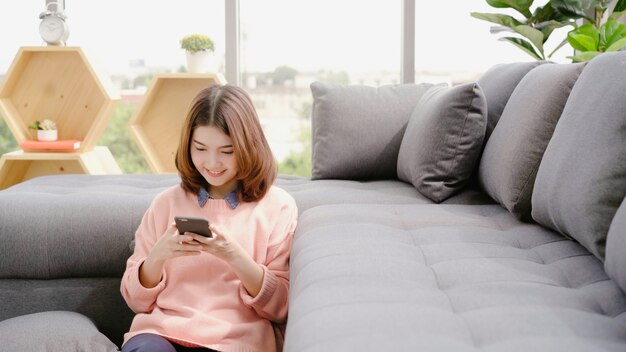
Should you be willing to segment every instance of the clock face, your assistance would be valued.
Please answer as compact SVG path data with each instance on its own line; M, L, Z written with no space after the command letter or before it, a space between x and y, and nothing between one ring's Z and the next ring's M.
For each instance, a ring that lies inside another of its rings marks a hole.
M60 18L56 16L49 16L42 19L39 28L40 34L43 40L50 44L58 44L62 41L67 29L65 22Z

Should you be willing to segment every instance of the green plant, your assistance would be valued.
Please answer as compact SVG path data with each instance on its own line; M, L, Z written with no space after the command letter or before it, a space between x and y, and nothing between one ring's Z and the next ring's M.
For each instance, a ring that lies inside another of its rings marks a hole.
M124 173L151 173L150 169L148 165L131 136L128 127L128 121L137 108L136 104L122 102L117 107L106 129L98 141L98 145L108 146L116 161Z
M198 34L192 34L182 38L180 41L181 48L191 53L195 53L201 51L205 51L214 52L214 44L212 40L206 35Z
M522 15L524 19L517 19L509 15L503 14L470 12L471 16L483 20L499 25L491 28L491 33L498 33L503 31L512 32L522 37L503 37L499 39L511 43L538 60L546 60L545 50L544 45L552 33L555 29L570 25L575 25L572 17L557 10L552 6L552 1L549 1L543 6L536 7L532 12L530 8L533 4L533 0L485 0L489 5L495 8L509 8L513 9ZM564 39L547 57L551 57L555 52L566 44L568 40Z
M4 118L0 114L0 155L17 149L19 148L18 144L14 138L8 127L5 122Z
M604 52L618 51L626 46L626 25L618 22L619 18L626 14L626 0L618 0L610 16L605 16L612 0L552 0L553 7L560 12L566 14L570 17L578 19L583 19L585 23L569 32L568 31L567 39L570 45L580 53L574 56L570 56L573 62L578 62L587 61Z
M30 129L37 130L56 130L57 128L55 122L49 119L45 119L41 121L37 120L32 123L29 127Z
M303 176L306 177L310 177L312 173L312 152L311 129L310 124L305 124L302 128L299 138L298 138L303 147L301 151L292 151L283 162L279 164L279 173L283 174Z

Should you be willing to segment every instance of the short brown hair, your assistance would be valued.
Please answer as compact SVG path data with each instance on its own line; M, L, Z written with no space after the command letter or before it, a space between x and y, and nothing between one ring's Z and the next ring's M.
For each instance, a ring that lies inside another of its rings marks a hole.
M252 202L261 199L266 193L275 180L277 172L277 165L261 127L257 113L249 96L243 89L232 85L224 85L212 84L199 92L193 101L184 123L176 156L175 163L181 178L181 186L184 190L193 194L197 194L202 186L208 188L208 183L193 165L190 152L191 140L194 130L201 126L212 126L218 128L233 140L233 149L239 171L235 177L239 182L239 197L241 201Z

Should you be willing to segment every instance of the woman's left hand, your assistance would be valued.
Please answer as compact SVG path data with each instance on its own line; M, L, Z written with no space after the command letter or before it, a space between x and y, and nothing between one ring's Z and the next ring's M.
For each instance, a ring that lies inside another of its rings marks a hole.
M239 256L243 254L244 250L237 241L233 239L230 233L223 226L210 224L209 228L214 236L211 238L192 233L186 233L193 236L195 241L202 245L202 250L212 254L221 259L227 262L231 262Z

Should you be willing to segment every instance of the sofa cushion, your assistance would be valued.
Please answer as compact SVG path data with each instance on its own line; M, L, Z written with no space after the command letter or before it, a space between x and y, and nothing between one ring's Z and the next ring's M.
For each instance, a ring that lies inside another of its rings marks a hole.
M616 213L611 223L607 237L606 250L606 255L605 268L608 276L615 280L626 293L626 198L625 198Z
M0 247L4 249L0 259L0 278L43 279L77 277L122 277L127 259L132 253L130 243L145 211L156 194L162 190L179 182L178 175L147 175L58 175L35 178L4 190L0 192Z
M351 179L356 180L395 179L398 152L406 124L421 95L433 84L414 84L392 85L377 87L336 85L314 82L311 87L313 97L312 118L312 179Z
M563 351L626 351L626 297L617 285L606 276L602 263L579 244L539 225L520 222L499 205L372 205L320 205L301 214L294 238L290 264L290 305L285 351Z
M546 62L543 61L534 61L532 62L522 62L498 64L492 67L488 70L478 79L478 83L483 91L488 105L488 111L487 126L485 134L485 141L487 141L493 130L498 122L505 107L512 93L522 78L530 71L537 66Z
M493 198L505 207L518 218L528 221L531 217L531 196L538 167L571 90L586 63L579 64L543 65L536 67L523 77L511 95L498 123L487 142L480 161L479 174L479 181L483 189Z
M402 140L399 152L397 166L398 178L414 185L418 191L435 202L441 202L464 187L471 174L480 155L486 126L487 105L481 89L475 82L452 87L435 86L429 89L422 97L416 106L410 119Z
M117 346L110 341L107 337L101 334L90 319L78 313L63 311L51 311L47 312L35 313L5 320L0 322L0 341L2 341L2 350L14 352L46 352L50 351L79 352L89 351L94 352L109 352L118 351Z
M626 192L626 95L626 52L602 54L589 62L575 84L539 167L532 197L532 216L537 222L574 238L600 259L604 258L606 237L610 223Z
M93 321L101 332L113 342L119 345L123 340L123 336L129 329L133 318L135 314L127 305L120 293L120 278L76 278L41 280L15 279L0 279L0 321L36 312L51 311L72 311L81 313Z

